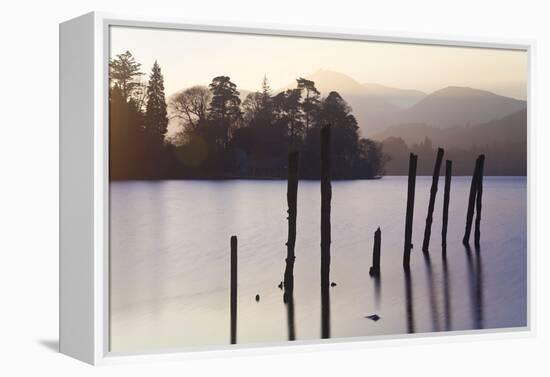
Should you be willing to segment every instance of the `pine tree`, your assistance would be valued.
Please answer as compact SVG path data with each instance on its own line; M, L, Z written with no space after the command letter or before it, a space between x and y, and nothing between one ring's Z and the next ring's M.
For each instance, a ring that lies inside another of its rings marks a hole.
M313 81L302 78L298 78L297 81L297 88L301 91L305 92L301 105L304 116L304 121L306 132L310 127L312 123L316 111L318 110L320 102L319 100L320 92L316 89L315 84Z
M242 119L242 114L240 108L241 101L239 97L239 93L236 88L236 85L232 82L228 76L219 76L214 78L209 86L212 96L209 111L210 118L220 130L221 143L224 148L227 148L229 142L230 130L237 120Z
M147 88L147 102L146 106L144 126L146 134L156 141L163 142L167 129L168 124L167 111L167 107L164 90L164 81L159 64L155 61L152 70Z
M271 100L271 88L269 85L268 80L266 75L264 75L261 86L261 100L262 108L266 110L269 108Z
M136 79L144 74L140 71L141 64L136 61L132 54L128 50L125 53L117 55L115 59L111 59L109 65L109 74L112 86L117 85L119 88L125 101L128 101L140 84Z

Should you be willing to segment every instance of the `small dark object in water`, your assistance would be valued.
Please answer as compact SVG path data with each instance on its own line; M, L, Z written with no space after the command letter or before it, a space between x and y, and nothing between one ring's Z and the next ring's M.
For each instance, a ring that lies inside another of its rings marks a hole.
M329 285L332 287L334 287L338 285L334 282L333 282Z
M258 293L255 297L256 302L259 302L260 300L260 296Z
M283 283L282 280L278 286L278 288L282 290L283 288Z
M376 322L377 321L381 318L379 315L375 314L371 315L364 317L372 320Z

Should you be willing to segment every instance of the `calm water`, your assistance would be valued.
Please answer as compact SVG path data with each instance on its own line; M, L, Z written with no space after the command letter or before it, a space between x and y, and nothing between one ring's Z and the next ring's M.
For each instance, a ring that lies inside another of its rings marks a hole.
M280 181L193 181L117 182L111 184L111 347L113 352L142 352L229 344L229 243L231 234L239 238L238 324L238 344L288 340L287 316L281 290L277 286L282 279L285 265L287 229L286 212L286 182ZM404 224L406 197L406 177L387 177L380 180L333 182L331 280L338 284L331 289L331 337L336 338L388 334L525 326L527 309L526 204L526 179L522 177L487 177L484 182L481 251L468 253L462 244L470 177L453 177L451 195L446 265L441 258L442 179L435 207L429 262L424 258L421 248L431 177L418 177L417 181L410 279L406 279L402 267ZM320 338L320 182L302 180L299 185L295 278L295 308L296 336L298 340ZM373 234L379 225L382 231L381 279L378 283L367 274L372 260ZM373 314L381 316L376 322L364 317ZM261 294L261 302L255 302L255 294Z

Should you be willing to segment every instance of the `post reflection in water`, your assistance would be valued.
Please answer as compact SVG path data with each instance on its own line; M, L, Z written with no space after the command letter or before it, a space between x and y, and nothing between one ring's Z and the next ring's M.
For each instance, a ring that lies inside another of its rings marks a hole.
M475 300L477 309L476 314L476 320L477 328L484 328L484 314L483 287L483 283L482 278L483 274L480 247L478 246L475 250L476 272L476 283Z
M447 263L446 255L444 255L442 259L443 283L444 312L445 328L446 331L450 331L452 327L452 314L450 296L450 281Z
M481 329L484 327L483 318L483 294L482 271L482 265L480 248L476 246L475 255L475 262L472 257L472 251L469 245L465 246L466 253L470 288L471 313L473 324L473 328L477 329Z
M381 289L381 278L380 276L376 276L375 278L374 276L374 295L376 308L379 309L380 305Z
M330 316L330 293L328 288L328 284L326 284L322 287L321 298L321 339L327 339L331 337L331 332L330 327L331 329Z
M285 291L283 295L283 300L286 306L287 315L288 335L288 340L291 341L296 340L295 320L294 293L294 277L295 276L291 275L289 280L289 284L285 284Z
M415 333L415 325L413 309L413 299L411 275L410 269L404 269L405 292L406 306L407 333Z
M430 257L428 253L423 253L426 267L426 274L428 286L428 291L432 323L432 331L439 331L440 329L439 318L438 313L436 291L434 281L433 272Z

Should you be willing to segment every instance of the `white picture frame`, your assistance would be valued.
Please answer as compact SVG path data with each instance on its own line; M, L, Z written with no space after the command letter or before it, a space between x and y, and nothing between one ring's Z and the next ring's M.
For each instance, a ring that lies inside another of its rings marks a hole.
M261 25L251 23L209 22L133 16L92 12L60 24L60 352L91 364L109 364L122 362L219 356L273 352L294 352L297 346L304 350L314 350L323 347L337 348L378 346L391 343L457 341L457 333L462 341L481 337L524 336L533 334L532 301L532 218L532 180L533 100L532 58L535 46L533 41L501 39L467 38L409 33L368 32L343 28L331 29L307 26ZM528 54L529 66L527 95L528 131L528 246L527 255L528 265L527 326L523 328L465 331L395 336L377 336L311 341L298 341L292 343L263 344L259 347L235 346L212 347L209 351L197 352L174 350L164 353L132 355L117 355L109 352L109 338L108 251L109 247L108 142L108 82L109 30L111 26L147 27L171 29L356 40L523 50Z

